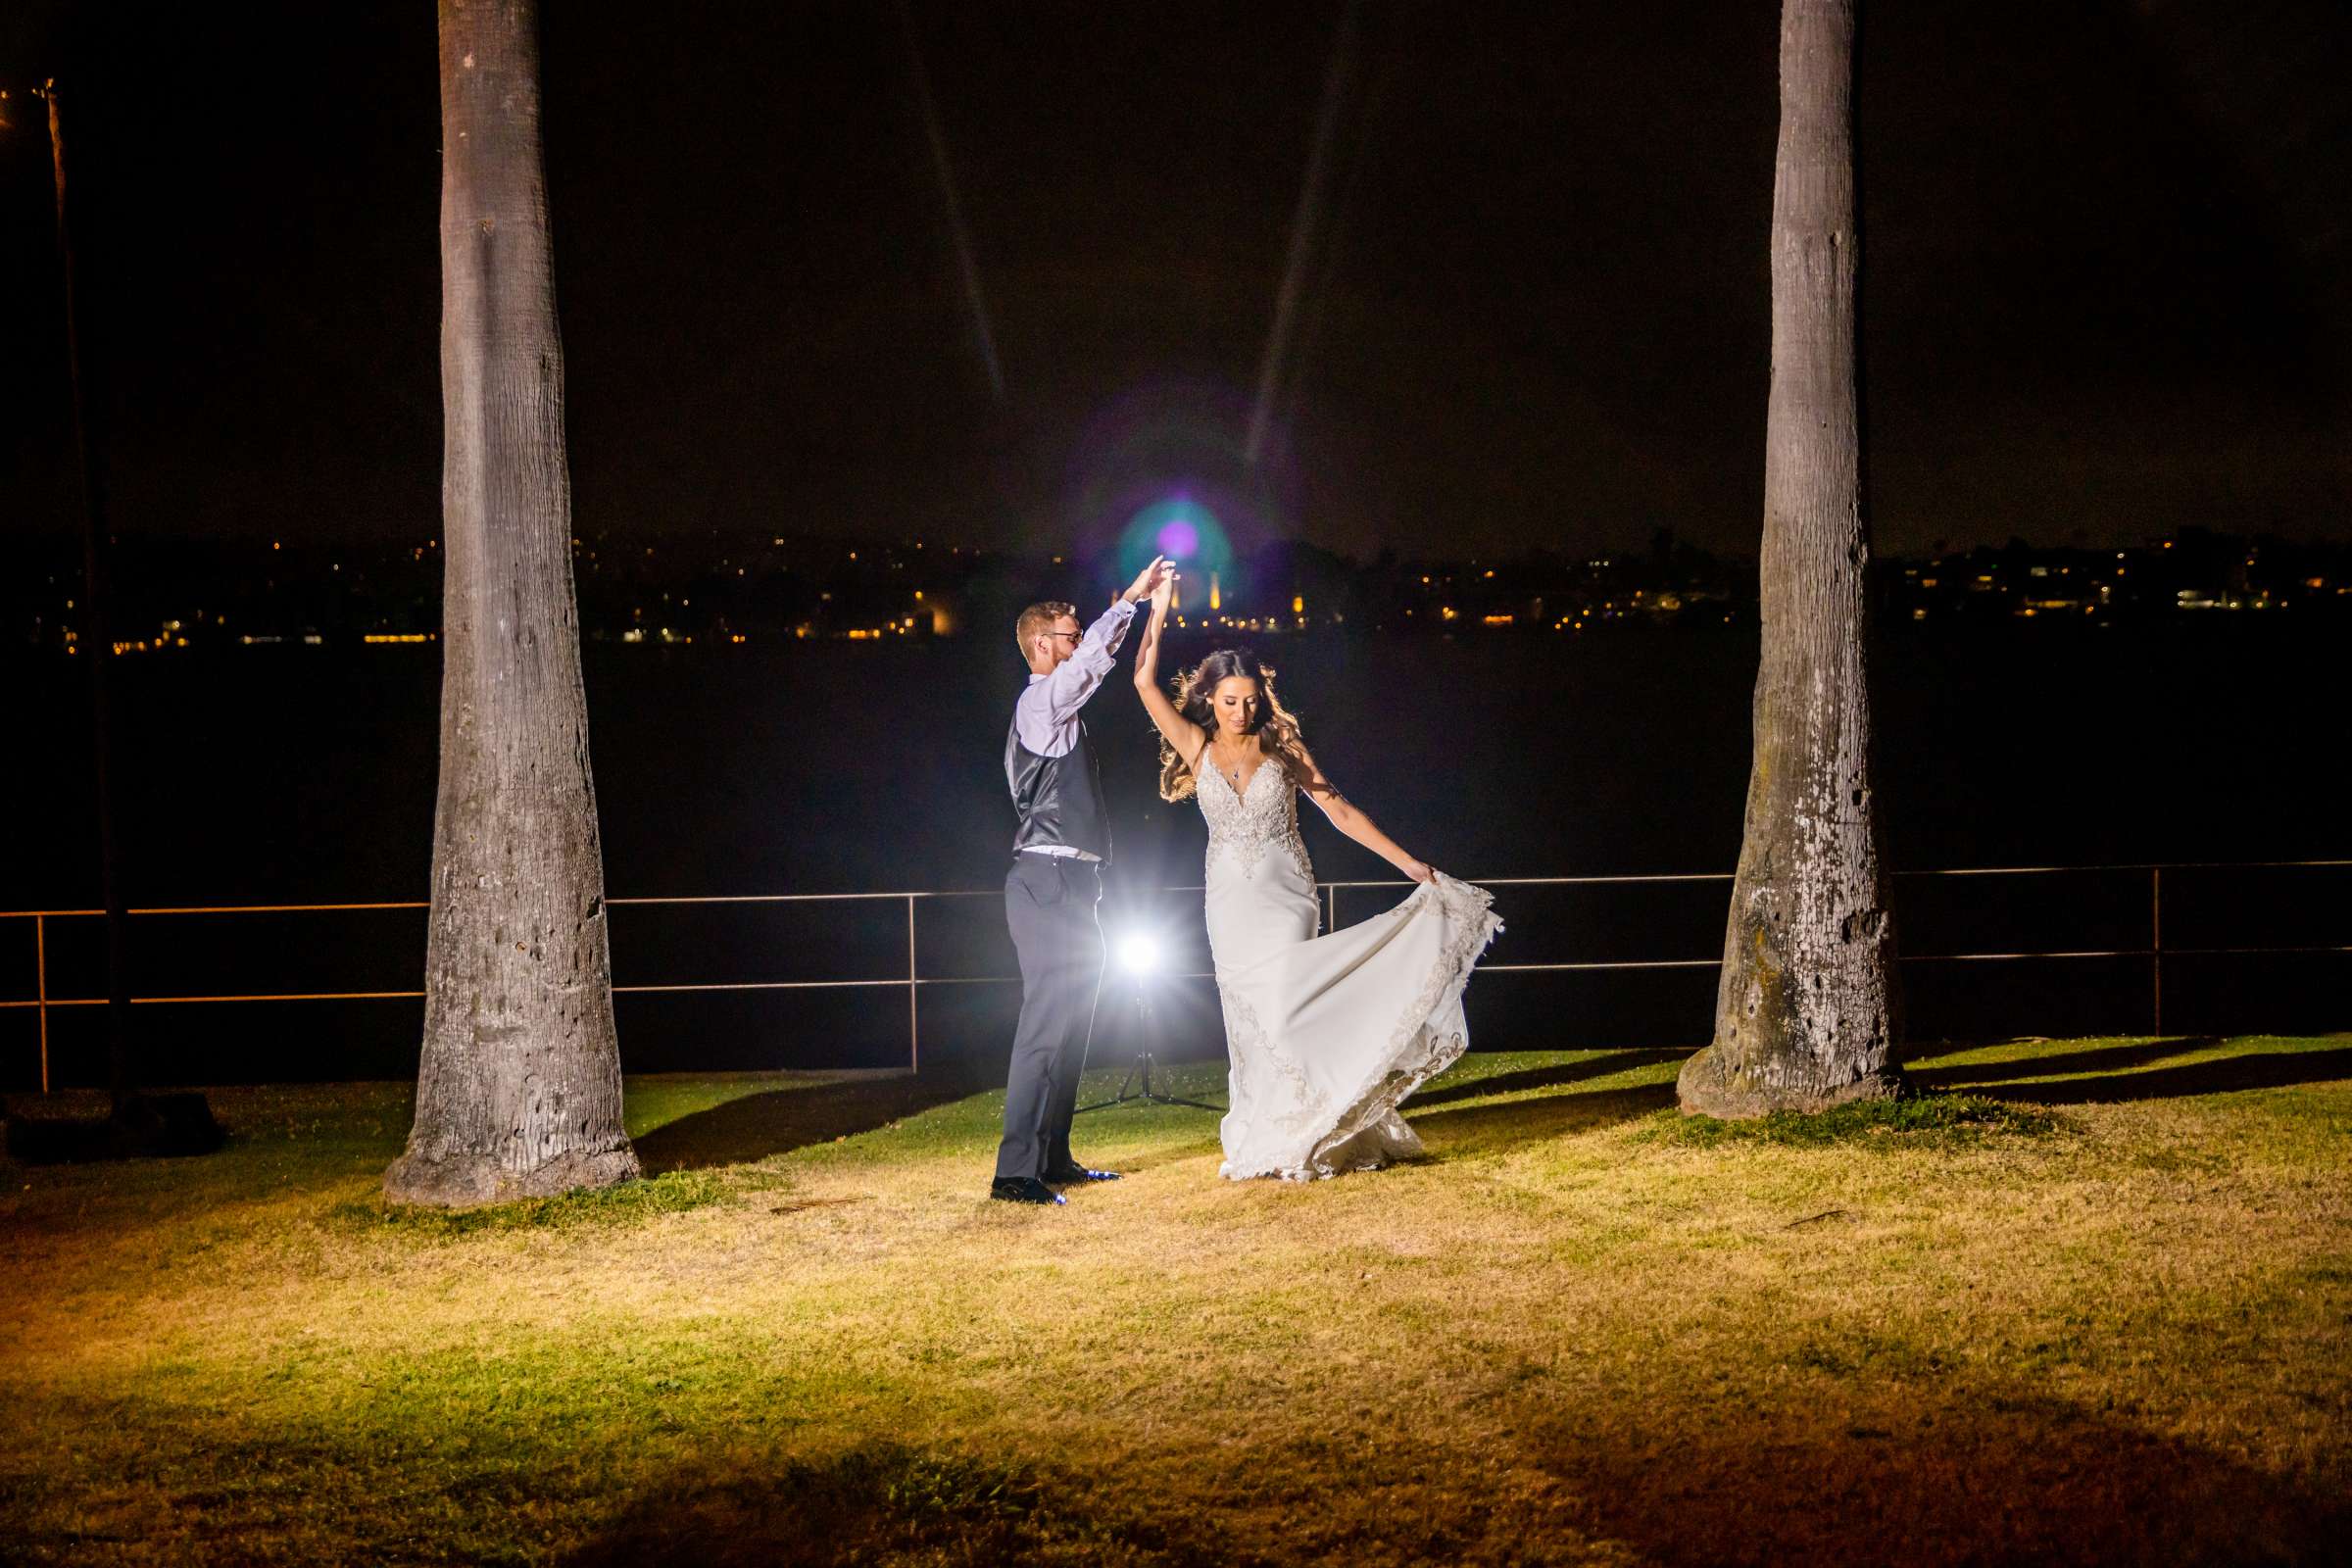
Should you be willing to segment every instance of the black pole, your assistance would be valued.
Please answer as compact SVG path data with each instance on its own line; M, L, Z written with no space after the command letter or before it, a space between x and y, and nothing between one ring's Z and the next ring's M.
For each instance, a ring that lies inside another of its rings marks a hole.
M79 339L75 272L67 202L66 155L58 90L53 80L45 88L56 196L56 228L65 298L66 342L84 550L84 611L79 644L89 659L96 802L98 819L108 975L107 1040L109 1092L118 1118L137 1096L128 1048L124 905L119 852L109 676L113 654L110 610L109 537L103 521L103 490L96 449L89 432Z

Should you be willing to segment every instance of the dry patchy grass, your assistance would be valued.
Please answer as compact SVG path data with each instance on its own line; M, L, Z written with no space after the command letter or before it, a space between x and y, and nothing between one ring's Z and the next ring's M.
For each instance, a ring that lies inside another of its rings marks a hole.
M1678 1054L1652 1052L1484 1054L1429 1088L1413 1110L1431 1160L1309 1187L1218 1182L1212 1116L1128 1107L1081 1121L1081 1152L1131 1174L1046 1212L982 1200L1002 1096L938 1079L740 1075L632 1080L629 1118L654 1180L620 1193L463 1218L387 1213L373 1188L406 1129L405 1085L217 1091L231 1147L203 1160L43 1168L0 1163L0 1558L37 1562L1639 1562L2328 1561L2348 1478L2352 1038L2040 1042L1945 1054L1916 1067L1976 1109L1829 1136L1693 1136L1669 1110Z

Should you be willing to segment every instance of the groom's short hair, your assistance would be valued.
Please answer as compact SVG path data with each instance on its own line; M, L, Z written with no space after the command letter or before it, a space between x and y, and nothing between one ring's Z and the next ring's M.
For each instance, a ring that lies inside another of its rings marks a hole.
M1030 659L1035 638L1053 627L1054 623L1064 616L1076 618L1076 607L1070 603L1047 601L1033 604L1022 611L1016 620L1016 644L1025 662Z

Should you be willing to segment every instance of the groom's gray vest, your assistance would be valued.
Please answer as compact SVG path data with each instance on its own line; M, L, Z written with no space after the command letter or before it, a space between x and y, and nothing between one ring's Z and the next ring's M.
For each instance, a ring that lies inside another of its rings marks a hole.
M1102 799L1096 759L1084 723L1079 723L1077 741L1068 753L1051 759L1031 751L1020 742L1017 720L1008 733L1005 751L1005 769L1018 819L1014 852L1058 845L1091 854L1106 863L1110 858L1110 830Z

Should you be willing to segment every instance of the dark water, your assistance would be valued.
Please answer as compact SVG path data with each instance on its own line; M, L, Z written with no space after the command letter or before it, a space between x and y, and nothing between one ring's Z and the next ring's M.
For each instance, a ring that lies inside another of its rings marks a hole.
M2342 640L2233 618L2139 630L2021 627L1896 638L1883 650L1880 723L1888 857L1896 869L2352 858L2332 744ZM966 640L924 645L661 650L599 646L587 656L594 760L613 897L996 888L1010 827L999 756L1020 671L995 644ZM1629 629L1572 639L1317 639L1265 645L1332 777L1411 851L1463 877L1722 872L1736 860L1747 765L1753 632ZM121 662L126 866L134 906L365 902L422 898L429 861L438 669L432 648L287 649ZM422 915L397 911L134 920L134 991L151 995L414 988L421 966ZM615 979L625 983L904 976L907 906L898 903L614 908ZM625 1056L638 1069L905 1061L908 1043L905 990L620 999ZM0 784L16 830L0 885L0 908L86 906L97 899L84 692L76 667L48 661L8 667L16 759ZM140 1006L138 1034L161 1078L399 1076L413 1070L418 1003ZM2145 949L2151 931L2146 871L2037 878L1901 879L1895 901L1905 952ZM1915 1037L2147 1028L2155 977L2138 958L1904 966ZM1470 994L1475 1038L1494 1048L1700 1043L1709 1029L1710 971L1482 976ZM1495 963L1711 957L1720 946L1726 883L1503 890ZM2345 872L2174 872L2163 881L2163 941L2171 947L2352 944ZM2352 961L2308 956L2167 959L2163 975L2167 1029L2344 1027ZM1198 881L1203 833L1196 808L1156 802L1150 731L1121 670L1090 710L1117 821L1120 886ZM1009 973L999 907L983 898L923 902L916 932L926 975ZM1008 987L926 987L919 1021L927 1057L1003 1049ZM51 993L101 990L96 921L49 922ZM62 1077L92 1077L95 1009L52 1014L52 1059ZM1182 1050L1215 1049L1203 988L1175 986L1158 1020ZM1319 875L1369 879L1387 869L1305 812ZM0 998L32 995L31 922L0 921ZM37 1056L29 1011L0 1012L0 1083L27 1083ZM1196 912L1181 896L1121 915L1159 921L1181 960L1200 960ZM1343 922L1382 908L1390 893L1343 893ZM1106 1051L1133 1031L1122 992L1106 1013Z

